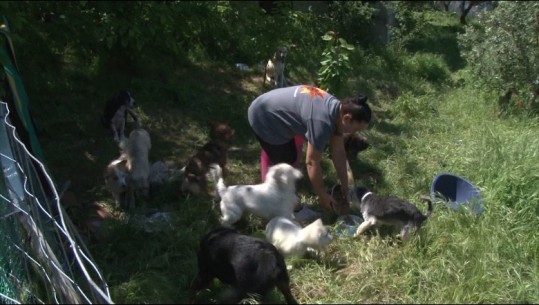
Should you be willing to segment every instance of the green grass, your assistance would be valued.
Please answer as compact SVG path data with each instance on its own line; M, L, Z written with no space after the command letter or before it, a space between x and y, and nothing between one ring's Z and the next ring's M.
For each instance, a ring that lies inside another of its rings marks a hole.
M439 23L428 36L429 42L415 42L415 54L398 54L390 50L363 53L354 58L356 69L350 82L350 93L358 89L368 94L375 114L371 127L365 132L372 146L352 162L357 184L367 185L381 195L393 194L410 200L422 210L426 208L417 195L428 193L431 181L437 173L448 172L463 176L479 187L486 211L477 217L464 210L452 212L439 203L419 234L403 244L383 230L374 230L361 239L336 238L324 255L317 259L291 259L292 292L301 303L537 303L539 299L539 161L539 122L536 118L498 117L496 106L496 97L478 90L462 65L454 49L456 28L454 24ZM128 87L134 92L142 122L152 136L151 162L164 159L178 169L207 139L206 122L216 119L227 119L237 131L229 158L228 184L250 184L259 182L259 148L248 127L246 116L248 104L262 91L262 73L236 71L231 67L217 63L207 63L156 66L145 75L130 75L117 70L103 75L72 62L48 72L50 83L24 74L28 92L38 120L46 132L41 139L48 167L58 182L71 179L72 189L84 205L95 203L111 208L112 198L104 187L102 172L107 163L117 156L118 150L110 135L100 126L98 120L106 99L120 87ZM118 303L181 303L186 301L187 289L196 272L196 250L201 236L218 225L219 211L209 196L191 197L181 194L179 180L174 180L143 205L169 212L172 216L171 226L159 233L148 233L134 223L112 218L103 223L103 240L89 246L109 285L113 300ZM213 303L228 292L226 286L214 281L208 290L200 292L197 301ZM239 226L243 233L264 236L261 220L250 218ZM290 66L291 81L311 83L312 77L304 67ZM317 207L308 182L302 181L300 191L301 199ZM323 162L328 186L337 180L327 155ZM334 215L323 215L324 222L334 230ZM268 297L271 302L283 302L281 295L275 291Z

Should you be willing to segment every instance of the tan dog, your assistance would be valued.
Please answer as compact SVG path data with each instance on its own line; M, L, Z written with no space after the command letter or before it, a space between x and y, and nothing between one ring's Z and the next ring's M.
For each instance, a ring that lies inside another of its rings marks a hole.
M125 194L126 196L129 186L129 174L127 170L126 163L127 163L125 158L120 158L112 161L108 164L103 173L105 180L106 187L109 189L113 196L115 203L115 207L118 208L126 203ZM124 205L123 208L127 208Z
M264 86L266 81L270 82L272 81L277 88L286 87L286 81L284 76L285 62L286 57L287 53L287 47L278 47L275 52L272 58L268 60L267 64L265 68L263 84Z
M225 171L228 158L228 151L231 139L235 132L227 123L221 122L210 122L210 141L198 150L196 154L189 159L185 167L183 180L181 188L181 192L187 192L196 195L203 193L207 193L207 181L206 174L208 173L210 164L215 163L219 164L221 168Z
M130 181L129 185L131 189L130 194L129 206L132 207L134 203L134 198L132 198L133 192L140 196L147 198L149 194L149 177L150 171L149 156L149 152L151 148L151 141L149 133L145 129L138 127L131 132L127 141L122 141L120 147L123 150L122 157L127 160L126 165L127 170L130 176Z

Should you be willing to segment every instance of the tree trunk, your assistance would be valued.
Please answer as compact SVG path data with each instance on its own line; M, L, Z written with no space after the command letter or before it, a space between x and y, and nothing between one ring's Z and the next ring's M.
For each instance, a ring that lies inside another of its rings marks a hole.
M468 6L465 5L467 1L462 1L461 4L461 11L460 22L462 25L466 25L466 17L473 6L476 6L485 1L468 1Z
M443 1L444 8L447 13L449 10L449 6L451 2L452 1Z

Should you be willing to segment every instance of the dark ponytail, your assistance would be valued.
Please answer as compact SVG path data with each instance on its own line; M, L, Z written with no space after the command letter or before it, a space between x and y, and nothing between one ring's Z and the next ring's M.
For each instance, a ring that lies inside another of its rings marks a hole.
M360 93L356 98L356 103L359 105L368 105L366 104L368 97Z
M341 101L343 114L351 113L353 121L361 122L370 123L371 117L371 110L367 102L368 97L360 93L355 97L350 97L346 98Z

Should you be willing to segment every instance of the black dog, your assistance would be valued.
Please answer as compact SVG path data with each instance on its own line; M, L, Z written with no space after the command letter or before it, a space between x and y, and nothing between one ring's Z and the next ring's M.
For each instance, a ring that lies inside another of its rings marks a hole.
M129 115L133 118L134 122L138 123L138 119L132 111L131 109L135 107L135 101L130 92L124 89L119 91L118 94L108 100L103 114L101 118L101 122L105 128L109 128L112 129L114 136L114 140L119 143L122 138L125 138L125 124L127 120L127 116Z
M355 133L351 134L345 134L343 138L346 153L348 161L350 162L357 157L358 153L368 148L369 144L366 138L363 136L359 134Z
M208 286L211 281L216 277L222 282L233 286L238 303L249 294L256 294L263 297L276 286L283 294L288 304L298 304L291 293L289 277L284 258L272 244L265 240L241 234L233 229L221 227L206 234L201 240L198 255L198 272L190 287L190 302L194 301L194 297L196 292Z
M424 216L416 206L403 199L394 196L382 197L370 192L366 187L356 187L350 194L352 205L361 211L364 221L358 228L354 236L357 237L370 227L380 224L390 225L400 230L400 236L402 240L406 239L412 229L416 231L420 228L424 221L432 214L433 208L430 197L424 195L419 198L428 201L428 211Z

